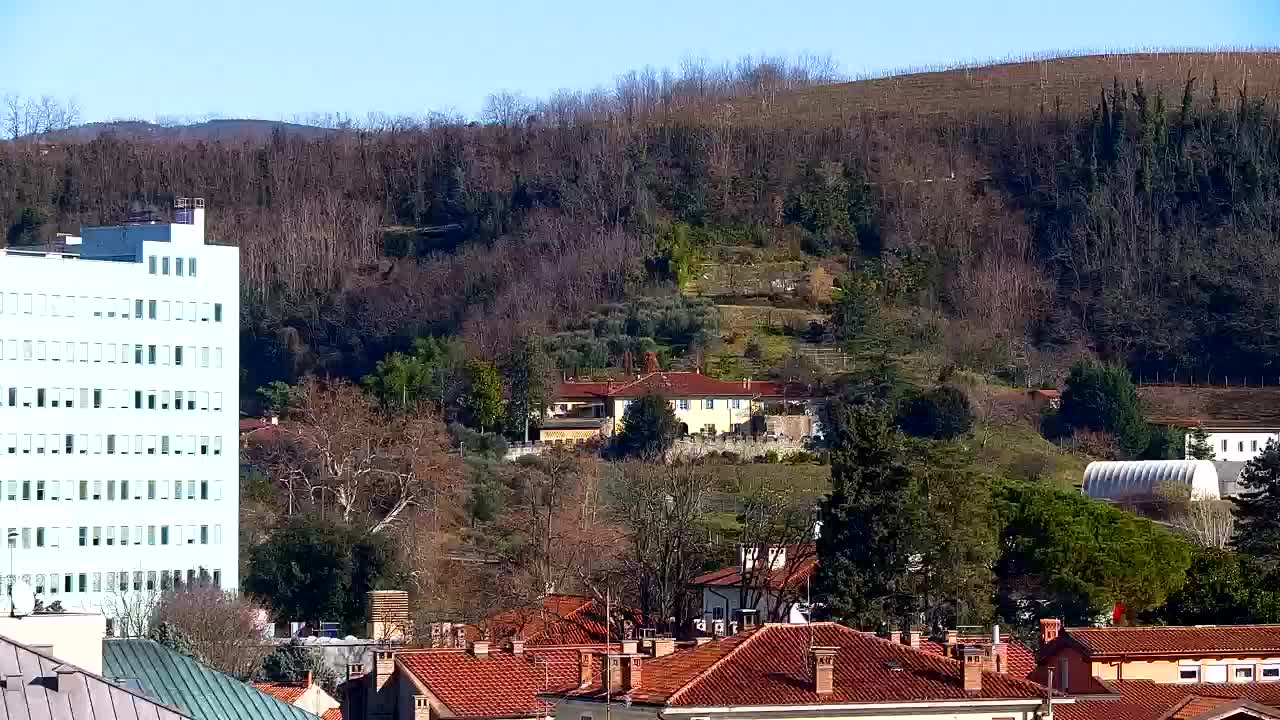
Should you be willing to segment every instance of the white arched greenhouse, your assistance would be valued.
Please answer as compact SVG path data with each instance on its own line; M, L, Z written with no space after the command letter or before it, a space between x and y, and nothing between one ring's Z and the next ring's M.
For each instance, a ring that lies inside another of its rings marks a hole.
M1114 501L1148 499L1156 496L1161 487L1168 485L1188 487L1193 499L1213 499L1219 497L1219 483L1218 474L1213 462L1206 460L1157 460L1153 461L1093 461L1086 467L1082 492L1090 498Z

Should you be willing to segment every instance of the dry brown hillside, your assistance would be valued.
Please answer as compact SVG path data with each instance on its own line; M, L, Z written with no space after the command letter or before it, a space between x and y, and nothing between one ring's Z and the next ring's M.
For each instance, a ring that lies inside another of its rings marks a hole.
M1175 103L1189 74L1198 79L1197 95L1209 94L1216 77L1225 100L1233 100L1238 88L1247 81L1250 95L1276 97L1280 81L1280 52L1227 51L1115 54L1055 58L907 74L772 93L755 94L728 103L734 116L838 116L861 112L961 115L976 112L1039 111L1052 112L1059 101L1064 112L1089 109L1097 104L1102 86L1110 87L1115 77L1128 84L1139 78L1150 88L1163 88L1167 98Z

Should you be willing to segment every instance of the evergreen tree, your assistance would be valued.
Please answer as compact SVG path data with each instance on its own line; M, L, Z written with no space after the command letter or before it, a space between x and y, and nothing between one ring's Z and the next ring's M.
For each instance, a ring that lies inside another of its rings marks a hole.
M1209 440L1209 436L1202 425L1198 425L1188 434L1188 442L1186 450L1186 458L1200 460L1213 460L1216 456L1216 452Z
M1236 521L1232 543L1236 550L1259 560L1268 572L1275 573L1280 567L1280 443L1269 442L1263 452L1247 463L1240 475L1239 482L1244 490L1233 500L1236 504Z
M337 672L326 662L318 649L303 645L300 640L295 638L287 644L278 646L274 651L263 659L259 681L290 683L304 682L309 675L311 680L332 695L337 693L338 677Z
M1071 428L1082 428L1112 433L1120 446L1130 457L1136 457L1148 447L1151 431L1143 419L1140 401L1128 372L1122 367L1084 361L1076 364L1071 368L1063 395L1061 417Z
M894 622L912 623L916 600L908 574L921 558L913 557L916 539L920 534L922 507L910 470L903 461L903 438L891 424L886 406L875 403L840 403L829 411L837 425L831 428L832 493L820 504L821 531L817 543L819 561L816 579L818 593L826 597L832 616L856 627L875 627Z
M549 400L551 388L548 379L551 364L539 341L532 337L527 337L517 343L508 357L504 367L504 374L510 386L507 412L509 436L528 442L530 426L536 423L544 411Z
M678 421L668 400L659 394L651 393L630 402L624 412L621 428L616 438L616 449L623 456L657 459L662 458L672 445L680 430Z
M484 432L500 427L506 415L503 399L502 379L494 363L473 358L465 367L468 389L463 401L463 409L467 424Z
M944 385L930 390L907 402L899 415L898 423L904 432L917 437L950 440L965 434L972 428L973 417L968 396L957 388Z

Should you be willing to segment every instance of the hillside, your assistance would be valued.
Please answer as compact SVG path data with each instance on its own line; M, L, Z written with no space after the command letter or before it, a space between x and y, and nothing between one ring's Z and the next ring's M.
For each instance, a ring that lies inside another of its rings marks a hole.
M252 119L215 119L198 123L182 125L163 125L142 121L129 120L87 123L41 135L40 140L47 143L70 142L78 143L91 141L104 134L109 134L119 139L173 142L263 142L270 139L276 131L309 139L320 138L333 132L326 128L288 122Z
M980 114L1019 112L1087 112L1097 104L1100 92L1116 79L1128 82L1141 79L1150 88L1162 88L1169 93L1179 92L1189 76L1199 78L1201 96L1206 95L1215 77L1228 95L1247 82L1253 95L1275 97L1280 89L1280 52L1211 52L1121 53L1049 58L901 74L774 93L756 93L729 102L734 118L771 117L805 117L831 119L858 113L937 115L964 117Z
M1276 53L1209 53L1080 57L919 74L836 85L797 80L766 94L761 72L743 72L694 102L696 78L676 78L646 95L578 96L539 106L518 123L428 125L336 133L294 132L201 144L119 134L48 148L20 142L0 146L0 226L8 243L35 243L84 223L115 222L134 201L166 206L174 196L205 196L212 238L241 247L246 388L315 371L357 377L422 334L457 337L470 355L501 360L526 338L539 338L561 371L577 374L620 367L626 355L655 350L670 364L718 363L725 374L793 373L789 349L815 358L884 353L927 358L929 366L996 375L1017 386L1053 381L1079 355L1096 354L1150 375L1275 376L1280 347L1273 314L1280 301L1274 231L1280 222L1280 116L1265 94L1280 78ZM744 118L761 108L777 122L756 127L727 121ZM1089 113L1038 112L1050 96Z

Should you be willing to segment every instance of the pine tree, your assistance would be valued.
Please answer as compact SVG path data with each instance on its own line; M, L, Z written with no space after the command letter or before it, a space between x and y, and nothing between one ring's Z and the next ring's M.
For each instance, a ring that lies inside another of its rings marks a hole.
M909 577L914 561L915 538L920 536L922 506L910 470L902 460L903 439L890 422L886 407L879 403L843 404L833 409L832 492L820 505L821 530L817 545L819 559L817 585L833 616L856 627L875 627L894 622L914 623L913 612L917 603Z
M651 393L631 402L624 411L622 425L616 439L617 450L621 455L651 459L661 459L672 445L680 430L678 421L669 401L660 395Z
M1280 443L1269 442L1263 452L1247 463L1238 480L1244 491L1233 500L1236 504L1236 521L1232 543L1236 550L1259 559L1267 570L1273 573L1280 567Z
M1188 443L1186 451L1186 459L1207 460L1213 460L1216 455L1215 451L1209 440L1208 434L1201 425L1197 425L1188 435Z

